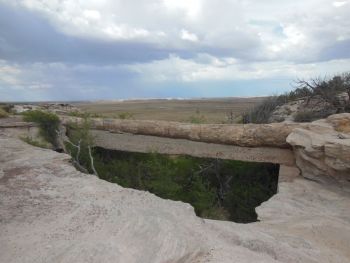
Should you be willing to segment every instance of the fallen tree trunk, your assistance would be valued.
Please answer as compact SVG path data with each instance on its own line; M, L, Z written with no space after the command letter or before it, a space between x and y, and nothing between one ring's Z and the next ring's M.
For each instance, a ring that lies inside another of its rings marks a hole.
M273 147L288 148L289 146L286 142L286 137L290 134L293 129L306 126L309 124L293 123L254 124L192 124L175 122L157 121L132 120L108 119L94 118L91 121L91 129L105 130L116 133L126 133L173 138L186 139L196 141L251 147L269 146ZM84 119L75 117L65 116L60 116L62 123L66 125L70 123L79 124L83 123Z

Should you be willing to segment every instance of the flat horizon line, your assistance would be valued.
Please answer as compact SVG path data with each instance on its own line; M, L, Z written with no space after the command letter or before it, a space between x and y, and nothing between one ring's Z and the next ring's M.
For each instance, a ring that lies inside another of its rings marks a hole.
M182 101L191 100L215 100L236 99L247 99L260 98L269 97L266 95L262 96L238 96L216 97L187 97L189 98L181 97L162 97L142 98L138 98L114 99L95 99L93 100L89 99L83 100L85 99L79 100L51 100L19 101L0 101L0 103L18 103L22 104L27 103L78 103L85 102L94 103L98 102L102 103L115 102L136 101L148 101L165 100L169 101L174 100Z

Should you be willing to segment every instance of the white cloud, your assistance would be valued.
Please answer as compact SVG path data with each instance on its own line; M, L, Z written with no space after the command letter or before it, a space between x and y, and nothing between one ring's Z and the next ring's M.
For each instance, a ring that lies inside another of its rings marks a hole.
M201 7L201 2L204 2L200 0L163 0L163 4L164 4L166 8L170 9L171 11L175 10L173 11L183 10L188 17L191 18L197 18L195 17L199 14Z
M341 7L347 4L349 2L347 1L335 1L337 2L333 2L333 5L336 7Z
M0 83L11 85L17 85L19 84L19 80L18 78L22 71L18 68L18 67L7 64L6 61L0 60Z
M34 64L29 66L23 66L16 64L12 64L4 60L0 60L0 84L9 87L9 89L18 90L46 90L52 88L52 84L41 81L42 82L38 81L46 78L39 69L37 71L38 67L44 68L48 68L49 65L42 65Z
M101 17L101 15L99 11L95 10L85 10L84 9L83 14L87 19L95 20L99 20Z
M111 25L102 29L102 32L114 39L126 39L141 38L146 37L150 35L150 32L142 28L131 28L126 25Z
M181 37L183 40L187 40L193 42L197 42L198 40L198 38L196 34L191 33L188 31L184 29L182 29L181 32Z
M52 88L53 86L52 84L44 83L33 83L29 85L25 88L27 88L31 90L47 90Z
M168 59L154 61L149 63L140 64L126 65L125 67L141 75L145 80L158 82L167 81L181 81L185 82L225 80L244 80L274 78L287 78L291 79L302 78L308 78L318 76L324 76L325 72L330 76L334 74L341 73L346 68L350 68L350 59L333 60L329 62L296 64L284 61L257 62L253 63L247 63L231 58L216 58L206 54L200 54L196 59L183 59L175 55L171 55Z

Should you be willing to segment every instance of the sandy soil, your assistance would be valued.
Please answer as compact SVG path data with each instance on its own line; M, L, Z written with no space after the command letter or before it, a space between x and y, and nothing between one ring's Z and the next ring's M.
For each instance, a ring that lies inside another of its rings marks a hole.
M260 102L264 98L224 98L222 99L180 100L136 100L117 102L119 101L112 102L108 101L87 103L77 103L76 106L85 111L102 115L105 117L117 117L122 113L131 113L134 119L149 120L160 120L185 122L189 121L193 118L200 118L203 122L210 123L220 123L227 122L227 116L232 112L233 116L237 116Z

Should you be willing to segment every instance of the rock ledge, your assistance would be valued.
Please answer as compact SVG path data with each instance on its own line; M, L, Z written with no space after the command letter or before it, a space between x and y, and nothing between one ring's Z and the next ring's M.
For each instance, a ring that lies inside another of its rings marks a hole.
M288 182L280 183L279 193L263 204L257 209L261 222L243 225L230 222L206 220L196 217L192 207L187 204L161 199L147 192L125 189L115 184L108 183L93 176L80 173L69 163L69 156L51 151L33 147L17 139L0 134L0 262L122 262L134 263L181 262L313 262L350 262L350 196L336 185L323 185L303 178Z

